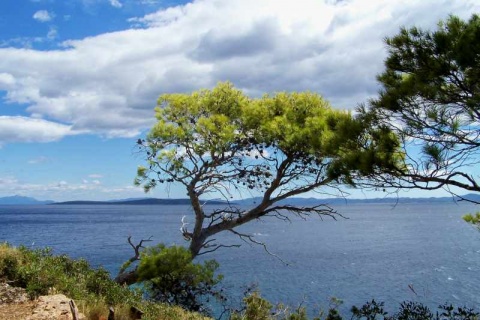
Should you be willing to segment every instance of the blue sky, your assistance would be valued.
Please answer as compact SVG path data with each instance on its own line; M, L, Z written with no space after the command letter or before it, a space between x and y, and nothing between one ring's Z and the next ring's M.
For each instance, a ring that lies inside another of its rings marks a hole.
M153 108L158 95L169 92L183 92L212 87L219 81L229 80L250 95L257 96L265 92L310 90L323 94L336 108L351 109L375 95L378 89L375 77L382 69L386 53L382 38L397 33L401 26L416 25L425 28L435 28L437 22L452 13L466 19L480 10L477 0L452 1L427 0L423 1L305 0L212 0L191 1L133 0L1 0L0 9L0 197L18 194L44 199L62 200L87 199L97 200L144 196L143 191L132 185L137 165L142 164L142 158L133 151L136 139L145 134L154 121ZM150 195L157 197L184 197L184 192L173 187L169 190L157 189ZM416 192L405 196L432 196L445 194ZM355 191L357 197L378 196Z

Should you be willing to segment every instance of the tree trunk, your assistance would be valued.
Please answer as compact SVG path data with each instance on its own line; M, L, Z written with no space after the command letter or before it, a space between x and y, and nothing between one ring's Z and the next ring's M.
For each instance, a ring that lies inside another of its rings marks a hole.
M119 284L124 285L124 284L129 285L133 285L131 284L137 283L138 279L137 269L135 269L135 270L127 272L119 273L114 280L116 282Z

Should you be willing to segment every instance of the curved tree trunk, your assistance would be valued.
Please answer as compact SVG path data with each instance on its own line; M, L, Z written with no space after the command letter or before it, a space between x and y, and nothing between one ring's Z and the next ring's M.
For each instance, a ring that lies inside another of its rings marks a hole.
M129 285L127 286L134 284L138 282L138 273L136 268L135 270L134 270L127 272L121 272L115 277L114 281L122 285Z

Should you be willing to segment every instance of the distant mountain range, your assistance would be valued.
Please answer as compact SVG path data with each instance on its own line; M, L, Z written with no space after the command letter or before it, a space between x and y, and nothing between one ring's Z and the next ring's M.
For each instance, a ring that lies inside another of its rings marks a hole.
M176 199L168 199L146 198L141 199L127 199L123 200L101 201L71 201L52 203L55 205L190 205L190 200L186 198ZM209 200L205 203L212 204L224 204L224 201L213 200Z
M314 198L305 198L295 197L278 202L281 204L285 204L301 206L308 206L325 204L332 205L370 203L430 203L434 202L437 203L457 201L462 199L458 197L451 196L447 197L428 197L420 198L400 197L396 198L396 197L365 199L343 198L328 198L324 199ZM244 205L250 205L261 202L262 198L252 198L236 201L233 203ZM480 203L480 194L468 194L461 197L472 201Z
M144 198L123 199L106 201L76 201L56 202L48 200L46 201L40 201L33 198L15 195L17 196L13 196L0 198L0 205L45 205L49 204L58 205L190 205L190 200L186 198L172 199ZM310 198L293 198L282 201L281 204L286 204L302 206L308 206L324 204L334 205L343 204L374 203L429 203L450 202L460 199L455 197L451 196L449 197L411 198L406 197L392 198L359 199L343 198L330 198L326 199ZM240 205L252 205L260 202L262 197L231 201L230 203ZM480 203L480 194L467 194L462 197ZM204 203L214 205L219 205L227 203L220 199L214 199L212 200L205 200Z
M0 205L35 205L50 204L55 202L50 200L42 201L38 200L34 198L16 195L14 196L4 197L0 198Z

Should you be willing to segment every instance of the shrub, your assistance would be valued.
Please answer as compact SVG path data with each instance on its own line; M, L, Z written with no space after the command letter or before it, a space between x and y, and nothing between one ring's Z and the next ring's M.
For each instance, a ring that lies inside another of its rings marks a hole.
M180 246L175 246L167 247L160 243L159 245L147 248L142 254L138 268L139 281L143 283L149 294L149 297L157 301L181 306L188 310L197 311L204 313L209 313L208 304L212 298L221 302L226 299L222 289L217 289L216 286L222 279L222 275L216 275L215 273L219 266L217 262L213 260L206 261L202 264L193 262L191 254L189 250Z
M11 279L16 277L16 271L17 271L21 256L19 252L10 247L7 243L2 243L0 246L0 279Z
M442 311L440 315L441 319L456 320L478 320L480 317L480 313L476 312L471 308L465 307L458 307L456 308L450 304L446 304L439 306L440 311ZM438 312L437 314L437 319L438 317Z
M369 302L365 303L362 307L358 308L354 305L351 309L352 315L352 319L359 319L374 320L379 316L385 317L388 313L384 311L383 306L384 308L384 304L383 302L377 303L373 298L371 302Z
M237 312L233 314L230 318L232 320L267 320L272 319L271 314L271 310L273 306L270 302L260 296L260 294L256 291L244 298L244 302L245 306L243 312Z
M405 301L400 304L400 308L399 312L395 315L395 319L400 320L423 319L435 319L432 313L428 307L416 302L409 301Z

